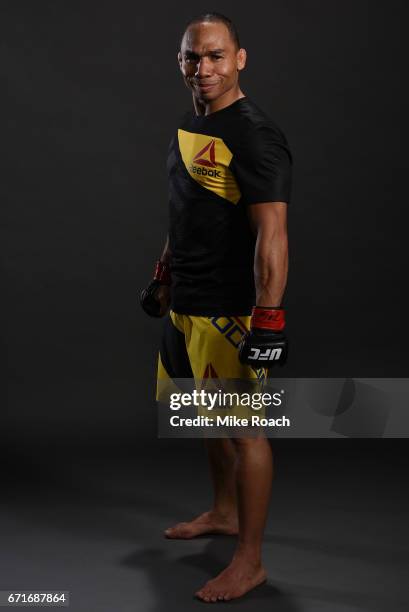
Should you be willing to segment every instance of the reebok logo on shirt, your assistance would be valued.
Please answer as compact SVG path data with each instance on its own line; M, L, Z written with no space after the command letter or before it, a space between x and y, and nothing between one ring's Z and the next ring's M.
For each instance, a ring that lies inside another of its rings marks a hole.
M221 172L217 170L215 170L203 168L196 166L191 165L189 168L193 174L194 173L195 173L199 175L222 178L221 177Z
M205 166L209 166L213 168L217 167L215 156L215 140L213 139L198 152L192 160L197 163Z
M186 169L191 177L203 187L213 192L224 199L236 205L242 196L234 176L229 168L230 163L233 157L232 153L221 138L211 136L197 133L190 132L180 129L178 131L178 138L179 150Z
M213 139L198 152L193 159L193 161L202 166L206 166L204 168L193 164L190 167L191 172L199 175L222 178L221 172L217 170L217 163L215 157L215 140Z

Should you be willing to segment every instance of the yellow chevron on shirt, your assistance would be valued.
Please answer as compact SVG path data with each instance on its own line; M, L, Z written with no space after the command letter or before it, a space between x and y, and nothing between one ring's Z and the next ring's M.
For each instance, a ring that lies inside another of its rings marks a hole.
M221 138L190 132L178 128L178 140L180 153L185 166L190 176L203 187L215 193L219 196L235 205L240 200L241 194L236 180L229 167L233 156L230 150Z

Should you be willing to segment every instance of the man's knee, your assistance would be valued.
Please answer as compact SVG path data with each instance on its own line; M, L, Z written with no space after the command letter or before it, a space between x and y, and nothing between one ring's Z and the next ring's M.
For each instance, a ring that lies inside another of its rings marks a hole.
M268 440L263 436L256 437L232 438L232 442L236 450L236 452L240 453L249 451L253 449L257 449L265 446L269 444Z
M220 456L221 459L231 459L236 453L234 445L230 438L207 438L206 441L206 445L208 452L214 455Z

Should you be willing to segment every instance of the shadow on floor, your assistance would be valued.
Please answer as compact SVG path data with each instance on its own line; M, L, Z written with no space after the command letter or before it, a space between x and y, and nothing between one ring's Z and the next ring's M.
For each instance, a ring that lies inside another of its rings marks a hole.
M194 597L195 591L211 578L225 568L231 558L235 545L235 539L224 537L217 537L211 540L201 537L202 541L208 540L203 550L192 554L180 556L176 559L166 554L165 550L150 548L128 556L121 562L126 566L143 570L152 586L152 591L157 600L151 612L170 612L174 610L188 612L202 608L206 604ZM243 612L254 612L254 606L260 612L267 610L277 612L301 612L301 608L294 602L292 597L267 581L240 599L228 602L218 602L227 605L239 606Z

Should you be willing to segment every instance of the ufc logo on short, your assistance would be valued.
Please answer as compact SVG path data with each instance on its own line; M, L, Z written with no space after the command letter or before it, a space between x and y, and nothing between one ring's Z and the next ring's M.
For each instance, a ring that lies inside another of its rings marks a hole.
M249 360L257 360L259 361L264 360L279 360L282 352L282 348L269 348L262 352L261 353L261 349L255 348L250 349L251 354L249 356Z

